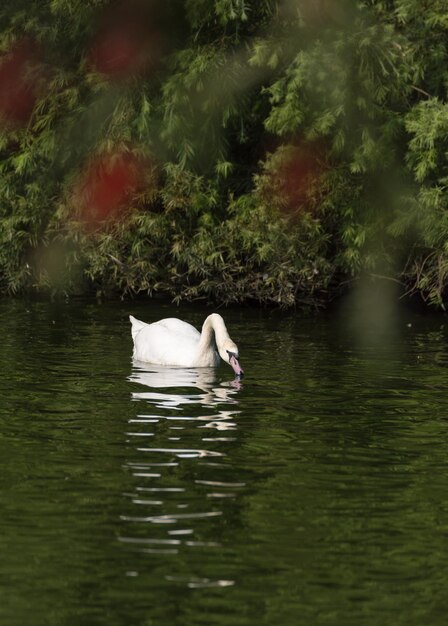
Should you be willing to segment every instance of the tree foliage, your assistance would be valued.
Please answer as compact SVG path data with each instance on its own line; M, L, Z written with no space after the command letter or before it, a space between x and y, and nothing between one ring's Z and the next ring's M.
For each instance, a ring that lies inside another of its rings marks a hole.
M444 0L367 0L335 3L328 0L184 0L113 2L106 0L53 0L40 3L23 0L0 7L0 289L5 292L28 290L79 293L92 288L101 293L164 293L176 300L206 298L227 302L258 301L289 305L324 301L362 273L381 274L402 282L404 292L421 294L425 300L443 307L448 286L448 101L448 14Z

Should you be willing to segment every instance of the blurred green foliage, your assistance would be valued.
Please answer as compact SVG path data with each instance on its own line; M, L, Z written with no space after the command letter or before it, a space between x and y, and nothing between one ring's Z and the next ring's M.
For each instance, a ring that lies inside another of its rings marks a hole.
M205 298L227 303L253 300L288 306L298 303L318 304L338 293L364 273L401 282L404 294L420 294L425 301L443 307L448 285L448 13L445 0L368 0L335 3L328 0L165 0L163 15L150 0L139 2L138 11L154 21L150 33L157 33L158 59L150 68L118 79L95 70L88 57L111 3L104 0L56 0L40 3L23 0L0 7L0 70L15 42L31 37L42 49L38 80L45 81L26 124L3 124L0 135L0 288L4 293L27 290L78 293L93 289L102 294L163 293L176 300ZM92 157L129 151L145 161L145 185L134 192L121 214L87 227L73 191L81 174Z

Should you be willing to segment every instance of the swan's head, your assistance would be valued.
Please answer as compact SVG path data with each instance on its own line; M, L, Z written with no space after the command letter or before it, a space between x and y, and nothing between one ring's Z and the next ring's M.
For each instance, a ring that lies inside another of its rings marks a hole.
M239 353L236 344L230 339L223 342L218 348L219 353L222 359L230 364L234 371L236 376L240 378L244 377L244 372L242 368L239 363Z

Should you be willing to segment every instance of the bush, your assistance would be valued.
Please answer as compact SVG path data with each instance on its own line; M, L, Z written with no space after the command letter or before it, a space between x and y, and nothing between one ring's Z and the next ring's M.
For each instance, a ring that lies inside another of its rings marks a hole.
M102 294L163 293L175 299L214 299L224 303L251 301L288 306L298 303L319 304L336 294L361 273L380 274L401 282L404 292L421 294L424 300L443 307L447 290L447 147L448 21L443 0L435 0L428 9L410 0L343 2L213 0L167 0L163 5L144 0L131 3L67 0L38 3L26 0L0 9L0 95L0 147L0 288L4 293L31 290L69 293L93 290Z

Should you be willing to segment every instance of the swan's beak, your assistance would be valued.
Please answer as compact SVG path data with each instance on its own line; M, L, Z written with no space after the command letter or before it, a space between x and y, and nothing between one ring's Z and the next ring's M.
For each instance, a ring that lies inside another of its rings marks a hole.
M240 365L238 359L232 354L229 359L229 362L233 369L235 373L236 377L241 378L244 376L244 371Z

